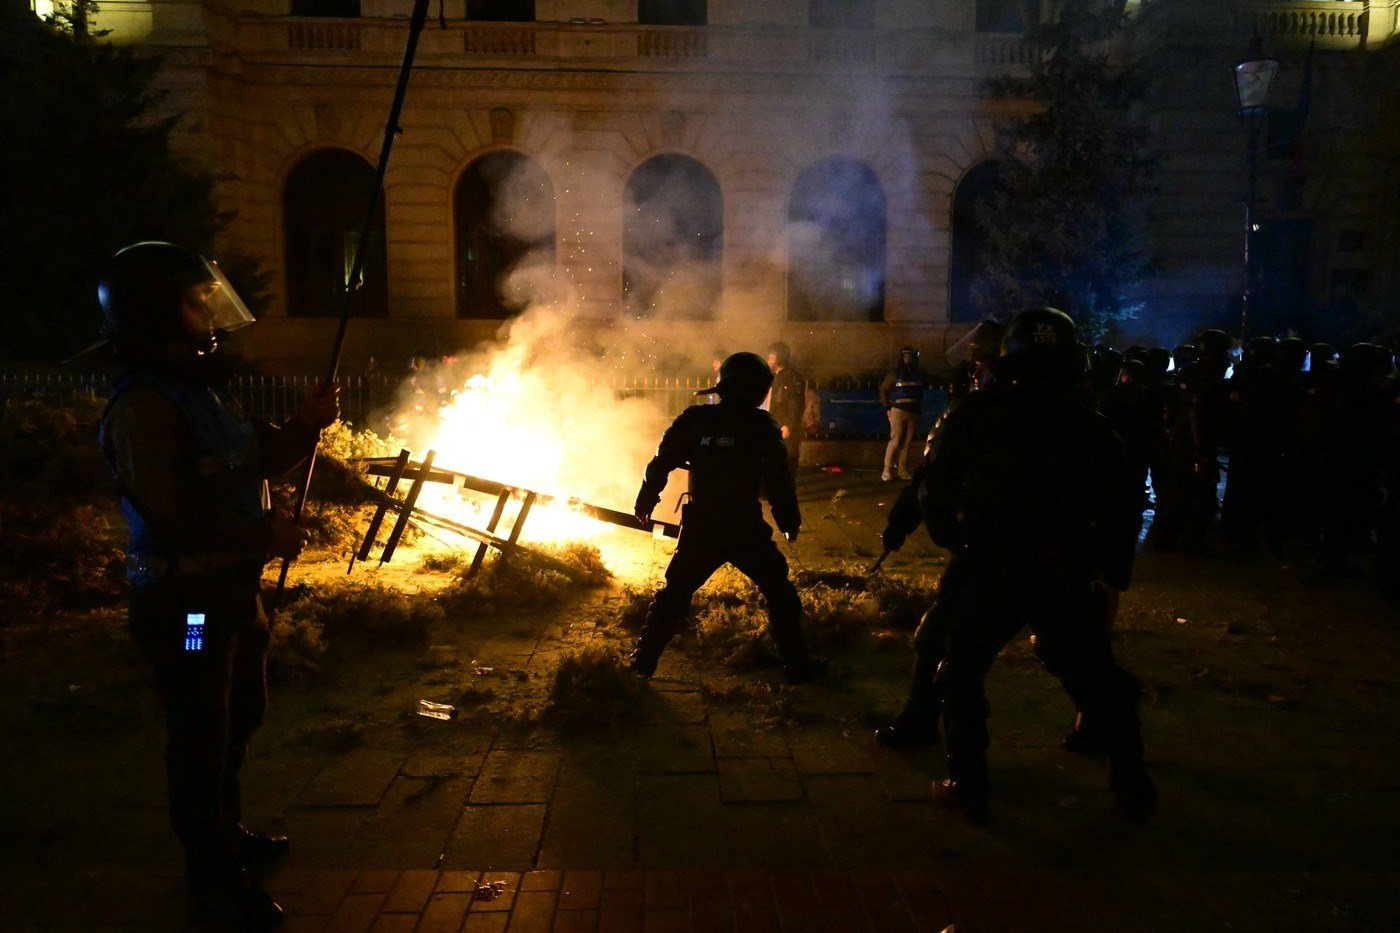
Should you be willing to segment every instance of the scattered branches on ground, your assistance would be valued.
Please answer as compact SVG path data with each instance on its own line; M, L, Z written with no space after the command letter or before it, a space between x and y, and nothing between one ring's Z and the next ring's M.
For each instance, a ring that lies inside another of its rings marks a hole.
M636 715L643 688L640 679L629 669L624 659L615 649L604 644L585 645L564 655L557 666L544 711L547 720L564 727L593 729L612 728Z
M318 670L320 660L334 642L342 638L363 644L391 647L419 647L427 645L430 628L444 618L443 608L433 596L419 592L406 592L379 584L345 583L332 588L298 588L273 623L273 642L269 658L276 674L294 679Z
M505 560L495 550L488 556L480 571L473 577L466 577L464 570L441 594L444 605L455 613L469 613L476 617L497 615L501 612L540 609L561 605L580 590L604 585L612 578L596 547L588 544L572 543L555 546L536 546L529 550L518 550Z

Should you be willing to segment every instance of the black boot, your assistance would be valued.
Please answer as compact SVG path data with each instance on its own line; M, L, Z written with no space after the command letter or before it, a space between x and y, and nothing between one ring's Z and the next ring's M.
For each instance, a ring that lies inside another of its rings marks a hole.
M282 835L274 835L258 831L249 830L240 824L235 831L235 844L242 863L248 867L258 867L268 864L289 852L290 844L288 838Z
M1141 759L1135 757L1110 760L1110 786L1126 816L1135 820L1144 818L1154 811L1158 796L1158 792Z
M915 746L938 746L940 742L938 720L942 710L942 686L938 679L940 660L937 655L916 646L908 700L892 723L878 728L875 733L876 742L891 748L901 748ZM927 625L928 613L924 618Z
M875 737L877 742L889 748L901 748L922 746L937 747L941 742L936 713L931 717L925 710L916 710L911 702L907 703L891 723L875 729Z
M1070 730L1063 741L1063 748L1070 753L1086 757L1092 757L1102 754L1105 750L1103 741L1097 730L1085 725L1083 714L1078 713Z
M808 683L820 677L828 669L829 663L826 658L804 656L798 659L784 664L783 669L785 683L792 686Z
M810 682L825 672L828 666L827 659L813 657L809 651L801 623L801 615L774 614L770 609L769 631L782 662L785 682L790 685L798 685Z
M988 780L984 755L950 755L948 760L949 768L949 778L933 782L933 795L943 803L958 810L973 824L982 825L989 821L988 798Z
M674 628L656 624L649 620L630 656L630 667L638 676L649 680L655 673L662 653L674 635Z
M269 930L280 926L285 921L282 909L271 896L252 883L244 872L236 871L210 875L204 875L190 878L193 903L196 915L201 920L218 922L240 930Z

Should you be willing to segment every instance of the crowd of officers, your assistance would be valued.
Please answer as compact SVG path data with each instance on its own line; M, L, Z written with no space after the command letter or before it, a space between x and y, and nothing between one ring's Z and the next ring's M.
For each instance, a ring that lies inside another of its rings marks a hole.
M1390 348L1363 342L1338 350L1327 344L1308 345L1298 338L1254 337L1240 347L1222 330L1207 330L1193 343L1173 349L1133 347L1123 353L1102 346L1092 349L1084 390L1121 439L1145 497L1149 486L1155 511L1146 544L1151 549L1205 555L1215 520L1226 547L1278 554L1287 543L1301 541L1315 546L1325 568L1338 574L1356 568L1355 559L1376 547L1376 575L1381 587L1396 587L1400 523L1400 380Z

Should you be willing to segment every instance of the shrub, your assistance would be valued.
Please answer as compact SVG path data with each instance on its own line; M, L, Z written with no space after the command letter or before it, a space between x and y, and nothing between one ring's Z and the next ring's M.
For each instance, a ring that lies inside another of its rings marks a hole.
M643 692L641 681L627 666L624 660L617 652L602 644L588 644L563 656L558 665L545 707L545 718L560 725L572 727L611 728L635 715Z
M390 646L420 646L428 644L429 628L443 618L443 609L434 596L419 592L408 593L380 584L344 583L331 588L302 588L286 606L277 621L278 627L291 626L293 631L305 627L312 630L296 636L308 645L314 645L318 639L334 641L341 636L371 644Z
M55 610L84 609L116 604L124 590L124 559L119 522L115 521L116 488L96 438L103 402L78 396L60 401L10 401L0 418L0 552L5 556L0 565L0 626L24 617L37 618Z
M456 580L441 593L444 604L453 611L470 613L477 616L494 616L504 611L534 610L561 605L580 589L599 587L612 578L596 547L588 544L574 543L516 551L508 560L502 560L500 552L491 551L477 575L469 578L462 570Z

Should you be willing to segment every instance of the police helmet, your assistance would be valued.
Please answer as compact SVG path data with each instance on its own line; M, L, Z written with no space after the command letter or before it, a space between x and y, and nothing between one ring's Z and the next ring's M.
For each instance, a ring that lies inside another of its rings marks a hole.
M1079 344L1073 319L1063 312L1049 307L1037 307L1020 312L1008 325L1002 337L1002 359L1013 381L1068 382L1080 378L1085 370L1086 357Z
M1308 347L1302 339L1297 337L1287 337L1278 341L1276 353L1277 366L1283 371L1294 374L1302 370L1308 354Z
M1196 343L1200 359L1218 362L1228 358L1234 347L1234 340L1230 335L1220 329L1207 329L1201 333Z
M1097 345L1090 350L1090 370L1098 378L1103 378L1111 382L1115 378L1122 367L1125 359L1124 354L1110 347L1102 345Z
M900 354L901 360L906 353L912 357L913 365L918 365L920 358L920 351L916 348L907 344L900 349Z
M1273 337L1266 336L1258 336L1250 339L1245 345L1243 359L1255 365L1264 366L1271 365L1275 361L1277 345Z
M763 359L751 352L740 352L731 355L722 362L719 371L719 379L716 385L698 391L696 395L717 394L723 399L759 405L773 383L773 373Z
M1144 370L1143 379L1155 382L1161 382L1166 376L1172 362L1172 354L1163 347L1153 347L1148 349L1142 359Z
M103 336L116 343L149 342L156 343L185 338L194 330L201 332L232 331L253 322L253 317L237 293L216 265L201 256L169 242L136 242L114 254L99 278L97 295L104 314Z
M1395 366L1392 352L1388 347L1368 342L1359 342L1341 352L1340 359L1342 370L1368 382L1375 381L1386 378Z

